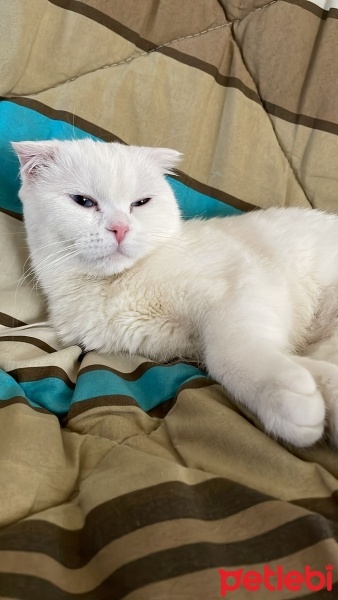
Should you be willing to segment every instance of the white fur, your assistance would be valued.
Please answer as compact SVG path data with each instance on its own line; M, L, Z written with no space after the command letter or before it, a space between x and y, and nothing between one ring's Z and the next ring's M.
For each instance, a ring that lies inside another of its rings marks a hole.
M109 353L124 352L139 353L162 362L178 356L197 356L205 363L210 374L235 397L259 417L268 433L298 446L308 446L321 438L326 419L331 440L338 445L338 217L320 212L295 208L258 211L235 217L182 222L173 193L163 175L175 166L179 155L171 150L134 147L83 140L66 142L24 142L13 145L21 161L22 188L20 192L33 266L48 299L50 318L64 344L81 344L85 349ZM97 200L99 209L81 207L70 198L70 194L81 194ZM111 230L116 223L130 228L119 247ZM150 196L152 200L143 206L131 208L131 203Z

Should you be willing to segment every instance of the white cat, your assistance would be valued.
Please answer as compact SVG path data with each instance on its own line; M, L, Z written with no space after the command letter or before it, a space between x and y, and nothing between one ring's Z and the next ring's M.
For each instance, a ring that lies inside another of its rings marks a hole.
M180 155L175 150L126 146L116 143L95 142L88 139L79 141L22 142L13 144L21 164L22 187L20 193L33 266L48 299L50 320L65 345L80 344L84 349L110 353L123 352L138 353L159 361L166 361L175 357L196 356L204 362L210 374L238 400L258 416L269 434L299 447L311 445L322 437L325 423L333 444L338 445L338 217L313 210L290 208L258 211L235 217L182 221L173 192L164 176L177 164Z

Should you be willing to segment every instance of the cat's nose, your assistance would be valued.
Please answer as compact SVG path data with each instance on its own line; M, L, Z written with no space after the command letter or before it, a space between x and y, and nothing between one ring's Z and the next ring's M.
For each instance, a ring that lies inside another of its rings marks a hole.
M109 232L110 231L114 234L119 245L122 242L126 234L129 230L129 228L127 225L123 225L113 224L107 228Z

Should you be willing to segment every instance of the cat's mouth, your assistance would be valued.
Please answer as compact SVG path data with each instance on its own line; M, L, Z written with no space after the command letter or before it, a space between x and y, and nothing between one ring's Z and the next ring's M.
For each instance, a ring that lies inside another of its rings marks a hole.
M128 248L124 247L124 246L120 244L108 254L108 257L119 256L128 257L126 258L131 258L131 254L132 253L128 252Z
M105 252L101 254L96 254L96 253L91 256L91 259L95 262L106 261L112 259L121 257L128 258L133 258L133 257L130 251L126 248L120 245L117 246L117 247L109 249Z
M114 248L101 253L96 252L86 253L78 257L80 260L81 269L83 269L85 273L90 273L97 275L110 276L119 273L125 269L130 267L135 261L135 257L125 251L125 249L119 248Z

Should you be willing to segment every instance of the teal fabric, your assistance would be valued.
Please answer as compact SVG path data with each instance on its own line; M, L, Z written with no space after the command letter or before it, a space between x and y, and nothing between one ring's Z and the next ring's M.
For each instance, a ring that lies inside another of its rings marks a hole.
M153 366L134 381L128 381L116 374L103 368L79 374L74 391L64 381L55 377L47 377L34 381L16 383L13 378L4 373L0 373L0 380L1 398L7 400L15 396L24 396L31 406L40 407L61 416L67 413L71 406L75 403L100 397L116 395L128 397L135 401L143 410L148 411L164 401L173 398L180 387L187 382L203 376L200 370L188 364L181 363L167 366Z
M127 396L133 398L146 412L161 403L174 397L178 389L186 382L202 376L201 371L195 367L188 364L180 363L175 365L165 366L153 366L134 381L128 381L109 371L101 370L96 372L92 371L81 374L78 378L77 385L72 399L72 403L107 394L107 390L114 390L114 394Z
M25 398L25 394L22 387L8 374L1 370L0 371L0 402L9 400L16 397L20 397Z

